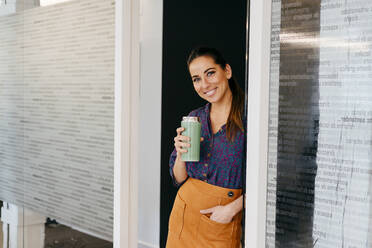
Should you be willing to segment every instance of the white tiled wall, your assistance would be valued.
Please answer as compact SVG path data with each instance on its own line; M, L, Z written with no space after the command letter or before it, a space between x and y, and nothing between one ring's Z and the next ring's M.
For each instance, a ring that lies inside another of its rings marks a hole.
M76 228L106 239L112 240L113 205L114 91L114 0L76 0L46 7L39 7L15 14L0 17L0 199L20 205L50 217Z

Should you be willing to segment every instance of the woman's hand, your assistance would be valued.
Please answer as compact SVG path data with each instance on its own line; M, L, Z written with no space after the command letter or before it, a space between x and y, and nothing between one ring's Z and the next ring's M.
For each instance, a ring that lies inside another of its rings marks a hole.
M190 138L186 136L181 135L181 134L185 129L182 127L180 127L176 129L177 135L174 139L174 145L177 152L177 156L179 156L182 154L187 152L188 151L185 149L183 148L190 147L190 144L186 142L190 141Z
M243 206L243 195L242 195L236 199L232 202L224 206L215 206L215 207L203 210L199 210L201 214L207 214L211 213L210 219L216 222L226 224L232 221L233 217L242 210Z
M215 207L203 210L200 210L200 213L203 214L211 214L210 219L213 221L224 224L230 223L235 215L234 211L233 210L229 205L224 205L226 206L215 206Z
M187 149L184 148L190 147L190 144L188 143L190 140L191 139L187 136L183 136L181 133L185 130L183 127L180 127L176 129L177 135L174 139L174 145L176 149L177 153L177 156L179 156L182 154L187 152ZM204 140L202 136L201 139L202 142Z

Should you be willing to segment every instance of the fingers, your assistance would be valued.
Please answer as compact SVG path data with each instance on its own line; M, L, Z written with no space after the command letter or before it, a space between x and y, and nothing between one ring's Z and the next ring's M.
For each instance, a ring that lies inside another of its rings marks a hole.
M183 149L179 147L177 148L176 149L177 152L182 154L183 153L189 152L185 149Z
M176 148L177 154L181 154L189 152L188 151L188 150L181 148L183 147L176 146Z
M213 213L215 208L215 207L207 209L204 210L200 210L201 215L202 214L206 214Z
M191 145L189 143L179 142L175 142L174 145L177 149L181 149L190 147Z
M188 150L184 148L187 148L191 146L191 144L184 142L189 140L190 139L186 136L179 135L174 138L174 145L177 151L177 152L182 153L186 153L187 151Z
M185 129L186 128L180 127L176 129L177 135L174 139L174 145L178 153L184 153L188 150L183 148L187 148L191 146L188 142L190 142L191 138L187 136L183 136L182 133ZM202 136L200 139L201 142L205 140L204 139Z
M184 148L187 148L191 146L188 142L190 141L190 138L186 136L181 135L181 134L185 129L182 127L180 127L176 129L177 135L174 139L174 145L178 153L186 153L187 151L188 150Z
M176 129L177 135L181 135L181 131L182 133L185 129L182 127L180 127Z
M174 140L176 142L189 142L190 140L190 138L186 136L179 135L175 137Z

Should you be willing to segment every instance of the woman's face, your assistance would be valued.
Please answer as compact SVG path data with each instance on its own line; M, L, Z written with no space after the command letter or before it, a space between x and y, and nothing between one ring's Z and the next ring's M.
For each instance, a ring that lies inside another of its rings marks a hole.
M202 56L198 57L191 62L189 66L190 75L191 75L194 87L199 96L209 102L214 103L222 101L226 96L227 98L230 91L228 81L232 75L231 67L227 64L224 70L220 65L219 65L214 62L214 59L208 56Z

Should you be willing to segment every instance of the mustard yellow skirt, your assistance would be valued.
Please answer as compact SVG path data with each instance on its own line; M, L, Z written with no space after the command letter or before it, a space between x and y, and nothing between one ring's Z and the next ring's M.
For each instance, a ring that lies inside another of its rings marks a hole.
M237 214L230 223L224 224L216 222L210 219L208 215L202 215L199 210L206 209L220 205L225 205L237 199L242 193L241 189L231 189L215 186L193 178L189 178L181 187L177 194L169 220L169 228L166 248L239 248L241 236L241 224L242 212Z

